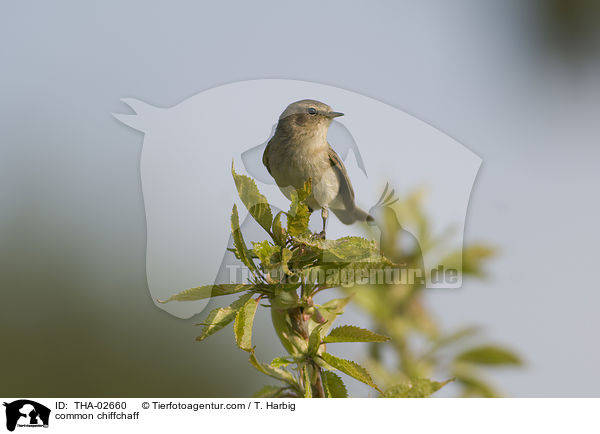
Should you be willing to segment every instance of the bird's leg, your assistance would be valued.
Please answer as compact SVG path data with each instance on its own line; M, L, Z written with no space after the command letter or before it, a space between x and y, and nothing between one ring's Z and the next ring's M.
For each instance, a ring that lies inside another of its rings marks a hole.
M323 229L319 236L324 239L326 238L326 223L328 216L328 209L327 207L323 207L321 212L323 223Z

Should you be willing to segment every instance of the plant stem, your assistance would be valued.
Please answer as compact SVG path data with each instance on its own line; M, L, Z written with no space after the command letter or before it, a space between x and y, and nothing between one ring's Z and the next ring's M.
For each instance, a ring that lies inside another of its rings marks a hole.
M326 398L325 393L322 381L321 372L321 368L312 360L311 359L311 363L315 372L315 382L314 387L316 391L316 397L321 398Z

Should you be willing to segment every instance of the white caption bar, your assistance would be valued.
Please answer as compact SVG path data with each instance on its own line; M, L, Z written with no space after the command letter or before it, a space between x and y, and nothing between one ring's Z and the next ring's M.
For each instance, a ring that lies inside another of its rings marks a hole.
M600 407L600 399L331 399L325 400L236 398L231 399L191 398L149 398L129 399L67 398L59 399L37 398L0 398L5 405L0 418L5 427L19 434L34 433L106 433L108 429L133 433L194 431L221 432L226 425L228 432L263 433L305 430L309 432L335 430L339 432L366 432L378 430L413 433L417 432L472 433L508 433L555 432L600 433L600 422L596 416Z

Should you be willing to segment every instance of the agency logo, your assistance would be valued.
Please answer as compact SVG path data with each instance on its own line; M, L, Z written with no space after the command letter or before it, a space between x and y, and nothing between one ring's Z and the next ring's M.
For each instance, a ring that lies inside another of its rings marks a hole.
M6 408L6 428L10 431L14 431L16 427L24 427L28 428L43 427L48 427L51 410L45 406L32 400L21 399L23 400L17 400L10 403L2 403Z

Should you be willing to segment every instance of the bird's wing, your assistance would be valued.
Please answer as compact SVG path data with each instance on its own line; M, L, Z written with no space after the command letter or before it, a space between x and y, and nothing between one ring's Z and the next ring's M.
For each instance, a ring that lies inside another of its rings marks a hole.
M269 151L271 145L271 141L269 141L266 146L263 155L262 160L264 165L267 169L270 175L271 174L272 175L269 165L269 161L268 157Z
M354 203L355 195L348 174L342 160L328 143L328 154L330 163L337 176L339 184L339 192L346 210L351 212L355 207L355 201Z

